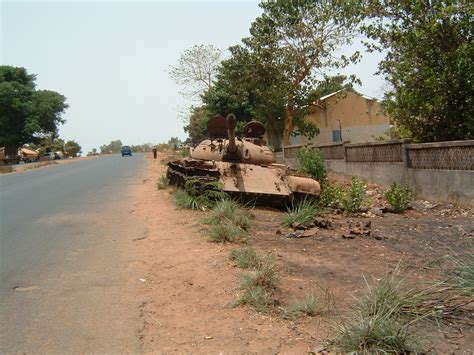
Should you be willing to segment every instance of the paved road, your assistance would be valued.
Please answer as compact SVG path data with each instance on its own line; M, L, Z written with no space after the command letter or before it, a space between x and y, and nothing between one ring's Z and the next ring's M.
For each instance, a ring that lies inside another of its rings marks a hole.
M143 235L144 227L140 220L134 216L132 203L136 184L142 184L145 174L146 161L144 155L136 155L130 158L116 155L28 171L23 173L0 176L0 353L141 353L141 345L138 335L142 325L139 313L140 278L128 265L134 239Z

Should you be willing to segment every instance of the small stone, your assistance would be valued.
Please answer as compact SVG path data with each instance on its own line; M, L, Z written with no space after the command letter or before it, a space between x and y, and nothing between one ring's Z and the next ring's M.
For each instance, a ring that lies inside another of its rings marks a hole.
M214 338L211 336L207 336L206 335L205 340L210 340Z
M342 233L342 238L347 239L354 239L355 237L355 235L354 234L350 234L344 233L343 235Z
M282 233L281 229L277 229L276 232L277 235L281 235Z
M383 216L383 210L380 208L373 208L369 210L371 211L370 212L375 215L378 216Z

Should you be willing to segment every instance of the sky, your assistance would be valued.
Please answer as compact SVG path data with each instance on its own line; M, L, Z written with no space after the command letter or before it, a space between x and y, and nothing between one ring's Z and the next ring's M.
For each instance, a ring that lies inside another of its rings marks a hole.
M197 44L210 44L223 50L232 45L239 44L242 38L248 36L251 23L261 12L257 1L127 1L57 1L49 2L0 0L0 64L24 67L30 72L37 75L37 88L56 91L66 96L69 107L64 115L66 122L60 129L60 137L66 140L74 139L82 146L84 153L118 138L127 145L166 142L172 137L186 138L181 114L190 103L179 94L180 89L169 76L169 68L177 63L182 52ZM363 86L355 88L364 94L379 98L383 96L385 84L381 78L374 75L378 62L382 57L378 54L366 54L360 63L345 69L342 73L359 75ZM353 48L362 50L362 46L354 44ZM349 52L352 48L343 48L342 52Z

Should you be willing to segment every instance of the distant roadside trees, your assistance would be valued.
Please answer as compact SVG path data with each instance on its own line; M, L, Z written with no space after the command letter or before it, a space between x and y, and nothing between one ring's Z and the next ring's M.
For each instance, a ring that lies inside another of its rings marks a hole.
M66 98L62 95L54 91L46 90L36 90L35 83L36 75L29 74L25 68L2 65L0 68L0 146L5 146L7 155L15 155L18 148L24 144L31 143L37 143L47 136L56 138L59 125L65 122L62 116L67 108Z
M101 154L115 154L120 152L123 144L122 144L121 140L113 140L115 141L111 141L109 144L105 144L101 146L100 145L100 150Z

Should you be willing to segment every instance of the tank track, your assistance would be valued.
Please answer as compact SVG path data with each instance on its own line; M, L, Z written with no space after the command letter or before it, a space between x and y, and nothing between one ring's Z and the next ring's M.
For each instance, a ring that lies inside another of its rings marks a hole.
M196 180L202 183L214 182L218 182L220 177L220 173L216 166L212 162L192 159L185 159L168 162L167 177L170 183L170 184L183 187L188 180Z

